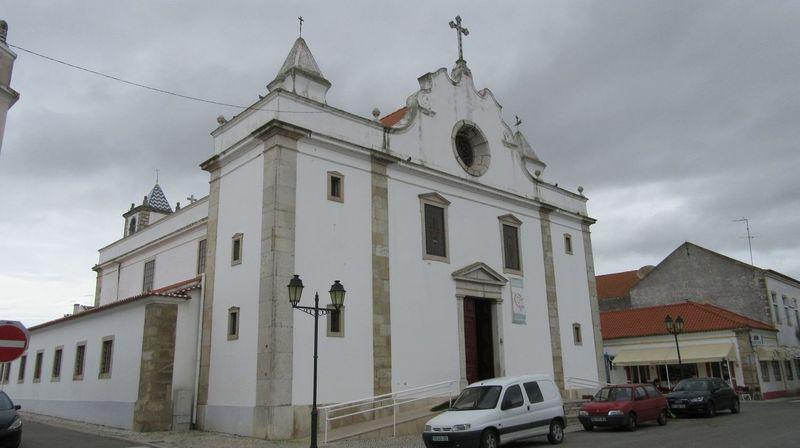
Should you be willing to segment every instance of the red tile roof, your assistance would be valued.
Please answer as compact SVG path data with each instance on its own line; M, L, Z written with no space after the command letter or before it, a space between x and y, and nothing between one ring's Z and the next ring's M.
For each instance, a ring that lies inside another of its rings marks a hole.
M630 289L638 283L640 279L637 273L637 270L621 272L596 276L596 280L598 299L619 298L621 297L630 298Z
M404 118L409 109L407 107L403 107L399 109L380 119L380 122L384 125L389 127L394 125Z
M773 327L767 324L732 312L713 305L687 301L680 303L616 311L601 312L601 332L604 340L669 334L665 328L664 319L668 314L674 318L680 316L685 320L684 333L688 333L743 328L750 328L776 331Z
M144 293L115 301L104 305L98 306L76 314L69 315L28 328L29 331L33 331L47 327L56 324L93 314L104 311L111 308L153 296L168 297L184 299L188 299L191 297L186 292L199 288L201 283L201 277L200 276L186 280L154 290Z

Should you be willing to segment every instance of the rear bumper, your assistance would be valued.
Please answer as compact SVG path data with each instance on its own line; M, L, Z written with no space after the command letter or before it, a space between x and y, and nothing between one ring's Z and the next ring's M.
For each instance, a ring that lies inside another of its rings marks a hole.
M614 416L590 415L588 416L579 416L579 420L582 425L602 427L616 427L628 425L628 416L624 415Z
M701 402L699 403L692 403L678 404L670 403L669 406L670 411L674 414L696 414L705 413L707 410L707 402Z
M442 433L424 432L422 436L425 444L426 448L479 448L481 435L482 431L466 431L464 432L452 432L444 434ZM434 437L447 437L447 440L441 440L433 441Z

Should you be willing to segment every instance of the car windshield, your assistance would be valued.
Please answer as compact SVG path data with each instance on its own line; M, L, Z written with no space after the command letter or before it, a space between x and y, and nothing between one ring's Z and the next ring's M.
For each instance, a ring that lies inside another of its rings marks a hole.
M492 409L496 407L501 391L501 386L477 386L465 388L453 404L451 410L467 410Z
M626 401L632 400L632 389L625 387L610 387L601 389L595 396L593 400L603 402Z
M13 405L10 399L4 392L0 392L0 410L9 410L13 408Z
M711 385L709 381L699 380L686 379L679 382L676 386L674 390L677 391L708 391L711 389Z

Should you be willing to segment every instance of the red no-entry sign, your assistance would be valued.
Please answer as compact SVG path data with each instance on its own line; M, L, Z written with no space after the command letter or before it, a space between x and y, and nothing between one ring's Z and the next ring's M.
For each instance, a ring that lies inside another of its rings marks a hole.
M9 362L18 358L24 353L27 348L29 338L27 330L20 322L14 321L0 321L0 362Z

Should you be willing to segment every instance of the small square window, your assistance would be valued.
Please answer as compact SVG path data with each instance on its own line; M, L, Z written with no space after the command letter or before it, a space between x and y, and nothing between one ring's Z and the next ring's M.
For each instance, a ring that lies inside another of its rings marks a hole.
M155 264L155 260L151 260L146 262L144 266L143 283L142 292L147 292L153 290L154 282Z
M63 354L63 347L57 347L54 352L53 365L52 364L51 381L55 382L60 380L61 367Z
M565 253L569 254L573 254L572 239L570 234L564 234L564 243Z
M237 233L232 237L231 254L231 265L237 265L242 263L243 241L243 233Z
M327 322L327 337L344 337L344 306L341 306L338 310L332 305L328 305Z
M234 340L238 339L239 333L239 321L240 311L239 307L232 307L227 311L229 311L228 316L227 339L230 340Z
M111 377L113 357L113 350L114 336L107 336L102 339L100 363L99 374L99 379L107 379Z
M43 355L44 355L43 351L38 351L36 354L33 378L33 382L36 383L40 382L41 376L41 372L43 360Z
M577 323L573 323L573 332L574 344L577 345L582 345L582 341L581 324Z
M344 202L344 175L341 173L332 171L327 173L328 182L327 183L327 198L332 201L339 202Z
M74 366L73 375L73 380L77 381L83 379L85 357L86 343L82 342L77 344L76 349Z

